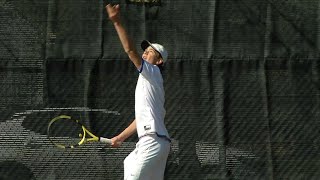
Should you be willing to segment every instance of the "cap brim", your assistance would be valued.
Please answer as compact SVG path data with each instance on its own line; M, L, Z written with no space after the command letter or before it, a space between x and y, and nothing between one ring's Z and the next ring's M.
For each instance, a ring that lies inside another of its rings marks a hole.
M148 48L149 46L153 46L152 45L149 41L145 40L143 40L141 44L142 51L143 50L144 50Z
M141 49L142 47L143 51L149 47L150 46L159 53L161 57L162 57L161 53L156 49L158 48L156 48L152 45L153 44L146 40L143 40L141 44Z

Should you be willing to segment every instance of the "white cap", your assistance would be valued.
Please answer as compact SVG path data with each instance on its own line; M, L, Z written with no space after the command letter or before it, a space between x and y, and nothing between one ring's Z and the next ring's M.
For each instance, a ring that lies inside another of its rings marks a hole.
M163 62L166 62L168 55L167 51L166 50L162 45L155 43L150 43L149 41L146 40L142 41L141 46L141 48L144 50L148 48L150 46L154 49L159 53L160 53L161 56L163 60Z

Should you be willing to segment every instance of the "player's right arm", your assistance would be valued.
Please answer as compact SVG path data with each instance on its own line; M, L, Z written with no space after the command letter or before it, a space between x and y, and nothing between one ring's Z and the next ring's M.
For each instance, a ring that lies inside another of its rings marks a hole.
M106 10L109 16L109 18L113 23L125 52L126 52L130 60L133 62L137 69L140 69L142 62L141 58L137 52L137 51L133 43L133 42L129 36L121 22L120 13L120 9L119 5L115 5L113 6L109 4L106 6Z

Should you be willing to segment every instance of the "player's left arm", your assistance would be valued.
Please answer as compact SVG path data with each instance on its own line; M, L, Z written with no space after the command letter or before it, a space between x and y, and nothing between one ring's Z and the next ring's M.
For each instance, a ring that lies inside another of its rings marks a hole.
M111 146L114 147L119 147L122 143L124 141L129 137L135 133L136 131L136 120L134 119L130 125L117 136L116 136L111 139Z
M109 16L109 18L113 23L125 52L126 52L130 60L133 62L137 69L139 69L141 66L142 62L141 58L138 53L134 45L132 40L129 36L121 22L120 15L120 7L119 5L115 5L113 6L109 4L106 7L107 12Z

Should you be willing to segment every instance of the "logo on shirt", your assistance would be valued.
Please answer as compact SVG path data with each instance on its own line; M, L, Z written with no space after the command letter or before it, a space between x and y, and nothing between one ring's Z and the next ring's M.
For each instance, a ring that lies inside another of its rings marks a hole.
M145 129L146 131L151 129L151 126L149 125L145 125L144 127L144 131Z

